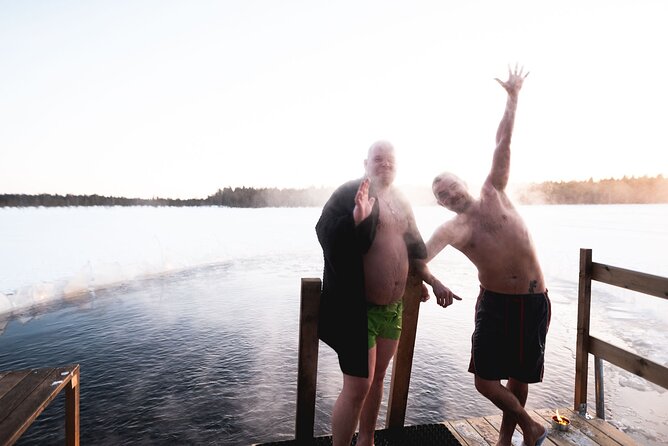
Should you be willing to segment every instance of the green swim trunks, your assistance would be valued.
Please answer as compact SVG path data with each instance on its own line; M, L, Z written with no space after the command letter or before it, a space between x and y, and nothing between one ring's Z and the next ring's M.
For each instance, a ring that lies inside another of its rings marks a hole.
M403 300L387 305L376 305L367 303L368 335L368 348L370 349L376 345L376 337L384 338L394 340L398 340L401 334L402 324Z

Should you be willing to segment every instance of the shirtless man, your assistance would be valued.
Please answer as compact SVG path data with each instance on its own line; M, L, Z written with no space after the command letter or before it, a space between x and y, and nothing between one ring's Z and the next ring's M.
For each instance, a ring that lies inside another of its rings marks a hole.
M475 374L475 385L477 390L503 411L503 416L498 445L510 445L513 432L517 423L522 430L525 445L540 445L548 434L543 425L533 420L524 408L528 393L528 383L542 382L545 340L550 316L550 304L542 271L526 225L506 194L510 165L510 146L519 92L527 74L515 67L506 82L496 79L507 92L507 101L504 114L497 131L491 170L481 189L480 197L476 199L470 195L464 182L451 173L442 173L433 180L432 189L439 204L458 214L437 228L427 244L429 261L449 244L467 256L477 268L481 289L476 306L475 330L472 339L472 355L469 371ZM505 387L500 380L507 380Z
M394 149L390 143L381 140L372 145L364 162L366 178L348 182L338 188L325 205L315 229L324 254L324 274L320 308L319 337L337 352L343 376L343 388L334 406L332 418L332 434L334 446L349 446L359 421L358 446L372 445L375 426L383 393L383 382L388 365L397 348L401 332L402 302L411 261L426 258L426 247L416 226L412 210L405 198L392 185L396 174ZM438 283L433 292L442 293L442 285L431 276L427 283ZM423 287L423 301L428 298L427 289Z

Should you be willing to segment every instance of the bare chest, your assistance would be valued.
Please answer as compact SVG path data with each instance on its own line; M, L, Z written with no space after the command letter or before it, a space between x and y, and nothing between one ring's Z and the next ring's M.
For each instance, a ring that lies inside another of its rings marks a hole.
M461 250L470 256L474 256L479 252L484 252L485 256L492 255L498 255L498 251L506 251L509 245L514 245L523 244L529 236L525 225L522 219L514 209L491 209L491 212L481 212L467 222L466 237L460 243Z
M401 238L408 228L408 217L403 207L395 199L382 197L378 198L380 210L379 215L379 222L377 228L377 236L380 235L384 237L401 236Z

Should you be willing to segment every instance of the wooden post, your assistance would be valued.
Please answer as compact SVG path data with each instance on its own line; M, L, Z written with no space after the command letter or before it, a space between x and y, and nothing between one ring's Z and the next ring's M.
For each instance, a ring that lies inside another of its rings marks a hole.
M65 390L66 392L66 446L79 446L80 430L79 423L80 417L79 410L80 384L79 386L80 370L79 365L72 371L72 377Z
M410 274L403 299L404 303L403 309L402 332L397 352L393 360L393 364L386 422L387 428L404 426L411 371L419 311L422 281L415 274Z
M319 344L318 333L318 317L320 304L321 282L320 278L301 278L301 297L299 335L298 372L296 419L295 437L297 441L305 441L313 438L314 432L315 404L317 377L318 349Z
M594 359L595 381L596 411L596 416L601 419L605 420L605 404L604 383L604 379L603 360L596 355Z
M579 413L586 412L587 396L588 362L591 295L592 267L592 249L580 249L580 260L578 302L576 353L575 385L574 406L574 411Z

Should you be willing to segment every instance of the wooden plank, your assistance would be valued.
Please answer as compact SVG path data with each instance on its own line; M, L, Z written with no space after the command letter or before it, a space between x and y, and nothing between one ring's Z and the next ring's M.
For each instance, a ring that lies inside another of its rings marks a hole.
M577 334L576 343L576 362L574 396L574 408L577 412L582 404L586 405L587 399L588 362L591 294L591 283L592 249L580 249L580 256L578 298Z
M498 441L499 437L499 431L492 426L484 417L477 417L479 418L468 419L469 422L476 431L483 437L485 441L491 445L495 445Z
M4 425L4 420L21 404L25 401L36 388L52 373L54 369L48 368L46 369L40 369L30 370L21 380L17 382L15 386L0 399L0 420Z
M601 282L646 294L661 298L668 299L668 278L653 275L608 265L597 263L592 263L592 279Z
M550 423L546 423L546 420L538 414L535 410L531 409L525 409L532 418L535 421L542 424L546 428L548 432L548 436L542 444L546 446L551 444L556 445L560 444L559 442L554 440L550 435L554 433Z
M592 428L594 428L613 440L618 444L625 446L636 446L639 444L628 435L618 429L614 426L602 419L589 415L589 418L583 418L576 413L569 409L564 408L564 415L572 420L576 418L583 421ZM560 413L561 415L561 408Z
M570 438L565 438L553 429L550 424L548 432L548 440L553 444L557 446L571 446L578 445ZM538 414L536 410L528 410L529 415L535 420L541 423L545 423L547 428L547 424L545 418ZM555 411L552 409L548 409L549 414Z
M581 432L576 428L571 428L567 431L560 431L550 427L549 432L550 438L554 440L556 444L560 445L569 444L567 445L588 446L595 446L598 444L589 437ZM546 424L551 424L551 418L555 412L551 409L539 409L532 411L540 417L541 417Z
M463 437L457 432L455 427L453 426L451 422L447 421L442 423L446 426L453 435L459 442L462 446L470 446L469 444L464 437Z
M645 379L664 388L668 388L668 368L628 351L622 349L592 336L590 336L590 342L589 349L591 353L619 367Z
M26 430L56 396L60 391L64 389L72 378L72 366L60 368L34 370L22 381L26 382L25 388L32 388L31 392L22 398L19 405L14 406L8 416L3 419L0 425L0 444L13 444ZM23 394L23 390L16 387L15 392ZM32 386L32 382L39 380L37 386Z
M30 370L22 370L5 374L1 380L0 378L0 400L19 382L26 376L30 373ZM2 419L0 417L0 422Z
M301 278L301 297L298 366L297 395L295 429L295 438L300 441L313 438L314 430L315 408L319 341L318 336L318 319L320 304L321 282L320 278Z
M623 432L604 420L592 416L591 418L586 419L586 422L599 430L609 437L613 439L618 443L625 446L635 446L639 444L627 434ZM570 410L564 409L568 411L563 413L571 419L580 416Z
M521 429L516 425L511 442L511 446L523 446L523 435ZM496 429L500 431L502 420L502 415L495 415L484 417ZM555 444L549 437L544 441L543 446L551 446Z
M397 351L393 363L386 421L386 428L404 426L412 366L418 319L421 294L421 287L422 281L412 272L408 278L406 289L403 299L402 331Z
M467 420L457 420L455 421L451 421L450 424L455 431L464 439L466 445L473 446L488 446L490 443L487 442Z
M560 408L559 411L560 415L568 418L571 423L571 429L575 429L593 440L596 444L604 446L619 446L619 443L599 429L591 424L585 419L572 410L565 408ZM547 417L548 421L554 413L552 410L543 410L541 414Z

